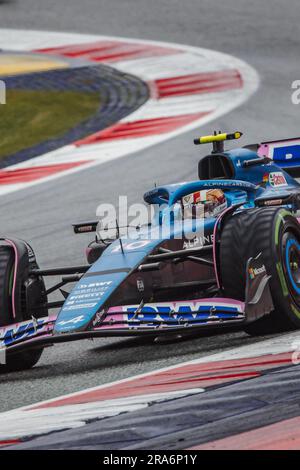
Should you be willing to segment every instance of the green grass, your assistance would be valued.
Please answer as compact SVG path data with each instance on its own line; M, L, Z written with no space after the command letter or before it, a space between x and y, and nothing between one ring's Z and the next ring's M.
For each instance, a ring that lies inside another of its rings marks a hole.
M100 101L100 93L88 93L69 91L38 91L8 90L6 96L6 105L0 105L0 159L19 151L41 143L47 140L63 136L66 132L91 116L97 111Z

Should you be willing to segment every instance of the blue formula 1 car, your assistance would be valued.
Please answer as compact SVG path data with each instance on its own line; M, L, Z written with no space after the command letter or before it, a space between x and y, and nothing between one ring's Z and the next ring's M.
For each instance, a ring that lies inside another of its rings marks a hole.
M2 238L0 249L0 359L3 370L19 370L31 367L38 361L44 346L62 342L97 337L145 335L152 338L190 334L205 329L238 327L253 335L300 328L300 226L296 214L300 206L300 185L290 174L297 166L297 153L300 147L298 140L268 143L225 151L223 141L239 138L241 134L237 132L233 134L217 134L196 139L195 144L213 143L213 152L199 161L199 180L157 187L143 195L145 202L155 209L151 223L140 227L134 238L117 233L114 239L104 239L99 232L99 221L74 224L75 233L96 232L96 238L87 249L87 265L39 269L32 247L22 240ZM61 281L46 290L45 276L61 276ZM60 290L64 300L49 301L51 294ZM70 292L65 292L65 285L74 283Z

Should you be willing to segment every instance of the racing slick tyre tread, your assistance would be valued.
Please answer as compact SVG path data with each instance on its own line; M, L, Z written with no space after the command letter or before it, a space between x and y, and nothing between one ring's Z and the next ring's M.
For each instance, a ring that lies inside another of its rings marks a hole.
M226 222L221 235L220 250L220 269L222 285L226 296L240 300L245 300L246 276L246 266L248 259L262 253L262 260L266 268L267 274L271 276L270 283L270 289L275 309L268 315L256 321L245 326L245 331L251 335L262 335L300 328L300 304L296 302L286 278L286 270L281 246L284 234L293 234L300 241L300 226L294 216L284 208L272 207L251 209L234 215Z
M11 277L13 273L14 265L14 256L10 247L0 247L0 313L0 326L4 326L8 325L13 322L12 313L12 309L10 287Z
M13 316L12 305L12 286L11 288L13 274L14 274L15 258L13 250L9 247L5 246L1 246L0 249L0 327L15 323ZM10 355L7 359L6 365L0 365L0 372L20 371L33 367L38 361L42 353L43 349L39 348ZM16 299L19 300L21 303L21 299Z

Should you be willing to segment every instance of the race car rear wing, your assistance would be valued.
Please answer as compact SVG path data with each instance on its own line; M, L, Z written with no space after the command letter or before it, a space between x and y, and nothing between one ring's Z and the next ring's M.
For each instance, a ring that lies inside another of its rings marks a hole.
M300 170L300 137L292 138L267 142L263 142L259 144L247 145L246 148L256 151L260 157L266 157L273 160L277 165L285 169L286 171L298 169Z

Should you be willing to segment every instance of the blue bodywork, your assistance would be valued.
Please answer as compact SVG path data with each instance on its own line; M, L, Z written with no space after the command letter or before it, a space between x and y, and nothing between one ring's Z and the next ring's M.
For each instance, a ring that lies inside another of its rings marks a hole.
M294 192L299 194L300 186L297 181L273 162L251 166L244 166L245 162L258 159L258 153L244 148L224 152L224 156L231 161L234 174L232 179L199 180L157 187L148 192L143 197L148 204L158 205L152 226L141 230L136 240L122 238L122 247L119 240L114 241L104 252L75 286L66 300L57 318L54 330L56 334L86 330L91 327L92 322L96 315L108 301L112 295L127 278L165 239L163 236L152 239L151 234L160 230L164 222L164 214L171 207L176 207L176 202L185 195L202 189L221 188L224 192L227 200L228 206L239 205L239 210L244 210L255 206L260 201L275 197L278 199L285 198ZM197 229L203 229L203 223L206 231L212 233L216 222L215 218L207 218L196 221ZM172 230L170 236L175 238L181 228L176 217L172 222Z

